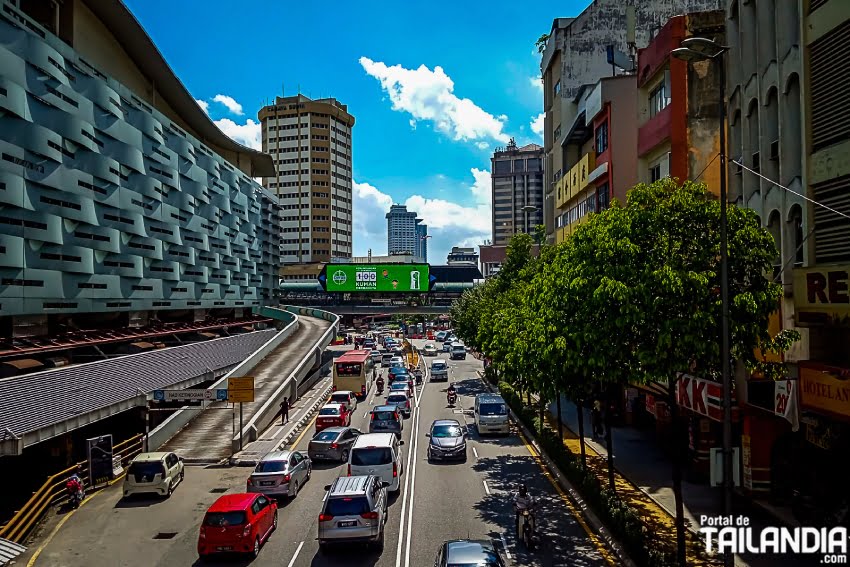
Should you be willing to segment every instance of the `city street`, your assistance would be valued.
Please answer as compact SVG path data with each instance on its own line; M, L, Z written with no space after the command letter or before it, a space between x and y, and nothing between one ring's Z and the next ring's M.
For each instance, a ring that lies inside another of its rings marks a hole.
M316 541L318 512L325 485L344 472L344 465L314 464L312 477L293 501L281 503L278 528L253 562L237 558L236 564L306 566L334 565L417 566L432 565L440 543L453 538L483 538L495 541L510 565L577 566L608 564L536 463L525 444L515 433L505 438L480 438L471 425L467 463L427 463L427 431L434 418L453 418L472 423L471 409L474 395L486 390L476 374L482 363L471 356L464 361L451 362L451 379L455 381L460 395L458 409L447 408L445 396L446 383L425 383L418 391L418 405L405 423L403 452L405 465L400 495L391 497L385 549L382 554L357 546L346 546L335 552L320 552ZM139 565L142 557L147 566L194 565L197 561L196 545L199 525L207 507L224 491L242 491L251 468L188 467L185 481L169 500L120 501L120 484L93 496L59 528L31 565L42 567L106 567ZM516 546L510 492L520 482L526 482L532 494L542 501L538 514L541 546L533 555ZM357 407L352 425L366 431L366 403ZM294 442L296 449L305 450L314 430L312 424Z

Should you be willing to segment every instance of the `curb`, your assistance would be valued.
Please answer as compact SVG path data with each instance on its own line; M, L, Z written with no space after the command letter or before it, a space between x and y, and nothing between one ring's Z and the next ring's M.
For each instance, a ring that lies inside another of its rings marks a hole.
M625 567L636 567L635 563L631 560L622 547L612 536L609 531L566 478L544 450L540 447L534 435L516 415L513 409L509 407L509 411L513 421L536 450L548 471L581 512L583 517ZM482 371L476 371L487 388L492 392L497 393L492 386L484 377Z
M313 415L318 409L322 405L326 402L328 396L332 390L332 385L327 387L323 393L319 395L310 407L296 423L294 428L291 429L272 450L275 451L280 450L286 445L301 431L305 424L309 422ZM259 458L241 457L231 457L229 460L231 466L237 466L244 467L255 466L259 463Z

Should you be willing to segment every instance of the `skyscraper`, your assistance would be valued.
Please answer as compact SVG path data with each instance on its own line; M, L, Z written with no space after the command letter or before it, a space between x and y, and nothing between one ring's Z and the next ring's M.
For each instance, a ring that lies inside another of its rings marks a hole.
M418 257L423 261L427 261L427 225L421 224L422 219L418 219L416 212L408 211L406 206L394 204L386 215L388 227L388 254L411 254Z
M263 185L277 195L280 200L283 218L281 250L283 263L327 262L334 258L351 258L352 251L352 130L355 120L345 105L333 98L312 100L300 94L288 97L277 97L274 104L262 108L258 115L262 128L262 146L265 153L271 154L275 161L276 176L263 178Z
M543 213L543 148L536 144L529 144L518 148L512 139L506 148L497 148L491 160L493 245L506 245L514 233L533 233L535 226L542 223Z

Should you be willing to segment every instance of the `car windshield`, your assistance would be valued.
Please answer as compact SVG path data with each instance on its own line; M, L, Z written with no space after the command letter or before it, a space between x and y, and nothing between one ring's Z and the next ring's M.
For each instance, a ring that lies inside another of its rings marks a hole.
M335 394L331 396L331 400L338 403L347 403L349 400L349 395L347 394Z
M407 385L403 382L398 382L391 384L390 388L392 389L390 390L397 390L402 391L407 389Z
M228 512L208 512L205 517L203 522L205 526L220 527L244 525L246 519L246 515L244 511L230 511Z
M134 462L129 466L128 474L132 475L147 476L152 476L156 474L164 474L163 465L159 462Z
M390 395L387 399L388 402L393 403L403 403L407 401L407 397L405 395L399 394L393 394L395 395Z
M335 407L325 407L320 410L319 414L322 415L339 415L339 409Z
M345 498L330 498L327 503L325 513L334 517L345 516L358 516L369 511L369 507L368 500L364 497L347 497Z
M462 431L458 425L437 425L432 428L431 434L432 438L445 438L458 437L462 435Z
M367 466L384 465L392 463L392 453L390 447L370 447L368 448L362 448L354 449L351 453L351 464L355 466Z
M501 415L506 415L507 411L506 407L504 403L482 403L479 408L479 413L486 416Z
M287 467L287 461L271 460L269 461L262 461L256 466L255 471L259 473L269 473L284 472Z
M396 416L395 412L389 411L376 411L378 412L373 412L374 420L386 421L390 420L391 421L396 421Z
M432 370L436 370L440 371L446 369L446 365L442 363L436 363L432 365Z
M312 440L319 441L333 441L338 437L338 432L334 431L323 431L316 435Z

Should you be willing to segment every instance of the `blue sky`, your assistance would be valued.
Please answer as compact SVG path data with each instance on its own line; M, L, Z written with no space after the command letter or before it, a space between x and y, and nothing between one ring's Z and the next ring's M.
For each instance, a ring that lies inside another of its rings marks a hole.
M475 245L490 237L489 159L493 149L513 135L519 144L540 141L542 93L534 41L549 30L553 18L575 15L588 4L588 0L561 2L559 14L516 2L392 2L369 0L354 2L290 4L273 0L189 0L125 0L184 84L225 132L248 146L259 144L257 110L276 95L302 93L313 98L332 96L347 104L357 120L353 133L355 254L365 254L370 247L376 255L386 251L386 212L391 202L408 203L430 226L429 261L441 264L451 245Z

